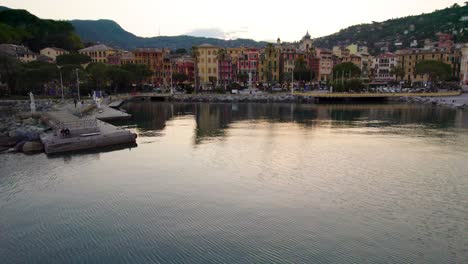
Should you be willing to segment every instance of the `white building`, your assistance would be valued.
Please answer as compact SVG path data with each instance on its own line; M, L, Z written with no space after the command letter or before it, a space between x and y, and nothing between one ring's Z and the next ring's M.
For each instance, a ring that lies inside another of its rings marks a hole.
M390 53L384 53L377 56L374 60L374 77L376 82L382 82L395 81L396 79L396 75L392 74L392 69L398 65L397 58L396 54Z
M313 46L313 40L312 40L310 35L308 31L307 31L306 35L302 38L299 44L299 50L303 52L308 52Z
M37 55L28 48L24 46L9 44L0 44L0 53L6 54L17 59L21 62L25 63L37 60Z
M53 61L56 61L57 56L64 55L64 54L68 54L69 52L63 49L52 47L47 47L45 48L40 50L40 54L48 57L53 59Z

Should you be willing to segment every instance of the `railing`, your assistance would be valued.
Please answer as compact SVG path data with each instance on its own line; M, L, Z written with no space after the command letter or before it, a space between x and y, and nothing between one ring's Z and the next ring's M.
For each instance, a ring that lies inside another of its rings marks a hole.
M60 122L56 123L53 129L58 130L64 129L68 129L73 132L78 130L80 131L85 130L89 130L93 131L98 130L97 120L93 118L94 119L85 119L76 121L72 121Z
M325 93L303 92L294 92L294 95L303 96L319 97L326 98L342 98L353 97L357 98L368 97L441 97L458 96L462 93L459 91L454 92L450 92L428 93Z

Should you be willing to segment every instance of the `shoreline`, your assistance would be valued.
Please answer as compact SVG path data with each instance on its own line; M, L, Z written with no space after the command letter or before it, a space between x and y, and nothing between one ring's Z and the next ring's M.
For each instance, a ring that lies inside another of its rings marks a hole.
M0 153L11 152L23 152L27 154L39 153L43 152L43 147L40 141L40 136L52 129L39 120L43 113L62 110L73 103L70 99L63 101L59 99L36 99L37 114L30 114L29 100L0 100ZM314 96L283 94L250 94L242 95L220 94L177 94L172 97L165 100L165 102L186 103L258 103L262 104L275 103L287 103L316 104ZM468 94L465 93L458 96L446 97L404 97L392 98L386 102L430 105L455 109L468 109ZM87 104L83 109L93 105L87 100ZM363 102L355 101L353 103L358 104ZM123 101L129 102L132 99Z

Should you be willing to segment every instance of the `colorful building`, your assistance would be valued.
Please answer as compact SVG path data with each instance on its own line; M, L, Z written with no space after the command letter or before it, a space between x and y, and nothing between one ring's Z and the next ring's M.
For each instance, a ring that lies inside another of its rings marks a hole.
M100 45L96 45L92 46L79 50L79 53L82 54L86 55L90 57L92 62L96 62L107 63L108 61L108 56L118 53L118 50L103 44L98 44Z
M385 53L377 56L374 60L373 69L374 67L374 80L377 82L383 82L396 81L396 75L392 73L392 69L396 67L398 64L397 57L395 54L391 53Z
M216 46L208 44L204 44L197 47L198 51L198 57L197 64L198 74L201 84L201 86L205 89L212 87L213 83L217 83L218 79L218 63L217 58L218 52L220 48Z
M281 53L279 49L272 45L268 45L261 53L260 58L260 64L259 68L260 74L260 81L265 84L274 85L280 81L280 59Z
M189 56L181 56L183 57L175 58L173 61L173 73L177 73L186 75L187 77L187 83L193 83L194 81L195 73L194 69L195 67L195 63L193 58Z
M151 76L148 80L148 82L154 84L158 86L163 85L167 85L167 78L170 78L170 74L167 74L168 70L167 69L171 65L168 66L165 60L165 55L170 51L157 48L138 48L133 51L134 61L135 64L143 64L147 65L152 72Z
M121 56L117 59L120 61L120 65L129 64L136 64L135 54L134 56L133 52L125 52L119 55Z
M236 80L237 66L232 57L226 52L224 55L219 58L218 59L218 72L219 84L223 85L227 85L235 81Z
M47 47L45 48L40 50L40 54L46 56L50 58L54 61L56 61L57 56L64 55L64 54L68 54L69 52L65 50L60 48L51 47Z
M31 62L37 60L38 55L30 50L30 49L24 46L19 45L7 44L0 44L0 53L2 53L15 58L24 63Z
M317 79L320 81L328 81L332 79L333 68L334 66L332 51L325 49L316 49L317 55L317 57L320 59L319 64L320 62L319 69L319 74Z
M313 48L313 40L312 40L310 35L308 31L307 31L306 35L303 37L299 43L299 51L304 52L309 52L309 50Z
M246 48L242 53L238 60L237 65L237 70L238 76L245 76L251 74L252 78L252 83L255 83L254 84L259 82L259 70L260 52L258 49L254 48Z
M415 70L417 63L424 60L437 60L446 63L450 65L452 70L451 77L459 77L460 68L460 64L459 59L460 54L449 49L440 49L434 48L429 50L423 49L410 49L400 50L396 52L398 64L403 67L405 72L404 81L412 82L427 82L429 78L427 75L422 76L417 74Z

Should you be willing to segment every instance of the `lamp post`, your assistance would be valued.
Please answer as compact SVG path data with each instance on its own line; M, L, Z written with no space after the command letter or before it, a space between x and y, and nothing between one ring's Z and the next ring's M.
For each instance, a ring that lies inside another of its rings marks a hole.
M172 62L171 60L170 67L170 84L171 82L170 87L170 93L172 96L173 92L173 77L172 66Z
M63 81L62 77L61 66L57 65L56 65L59 70L60 79L61 89L61 97L63 101L64 99L64 92Z
M80 70L76 69L75 70L76 75L77 87L78 97L78 101L81 101L80 94L79 78L78 71Z

